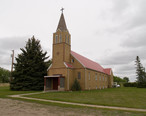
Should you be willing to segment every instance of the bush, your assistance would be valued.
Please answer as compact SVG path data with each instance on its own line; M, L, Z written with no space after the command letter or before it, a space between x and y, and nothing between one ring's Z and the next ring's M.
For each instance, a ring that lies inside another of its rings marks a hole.
M80 91L81 89L81 88L80 84L77 80L76 78L71 88L72 91Z
M146 88L146 82L142 82L144 83L138 83L137 86L139 88Z
M126 87L137 87L137 83L135 82L131 83L125 83L123 84L125 88Z

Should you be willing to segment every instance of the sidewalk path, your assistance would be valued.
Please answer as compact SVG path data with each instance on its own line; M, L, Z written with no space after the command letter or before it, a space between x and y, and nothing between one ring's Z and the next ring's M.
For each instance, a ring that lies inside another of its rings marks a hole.
M24 95L29 95L36 94L45 93L43 92L36 92L38 93L33 93L23 94L15 95L11 95L8 97L19 98L31 100L41 101L55 103L65 104L72 105L83 106L97 108L109 109L120 110L131 111L146 112L146 109L142 109L132 108L123 107L109 106L96 105L88 104L77 103L67 102L61 101L49 100L36 98L24 97Z

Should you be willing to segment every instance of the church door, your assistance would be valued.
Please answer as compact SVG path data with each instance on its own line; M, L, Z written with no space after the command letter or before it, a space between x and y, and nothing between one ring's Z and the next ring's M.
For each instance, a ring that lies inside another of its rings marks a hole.
M53 78L53 90L58 90L58 78Z

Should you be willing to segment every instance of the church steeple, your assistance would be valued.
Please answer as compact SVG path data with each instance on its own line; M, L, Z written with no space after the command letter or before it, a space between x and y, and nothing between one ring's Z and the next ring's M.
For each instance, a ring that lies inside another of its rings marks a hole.
M58 30L64 31L68 31L67 28L64 17L63 12L62 12L58 25L56 32Z
M71 36L67 28L64 17L63 10L62 8L61 10L62 12L60 18L57 29L55 33L53 33L53 57L52 64L54 65L51 65L55 68L59 68L65 66L64 63L64 62L68 62L68 64L71 60L70 61L71 47Z

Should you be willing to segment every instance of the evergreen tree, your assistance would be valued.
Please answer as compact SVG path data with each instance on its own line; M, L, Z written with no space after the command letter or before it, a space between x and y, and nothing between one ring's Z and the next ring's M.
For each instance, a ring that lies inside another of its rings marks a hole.
M72 91L80 91L81 89L80 83L79 83L77 79L75 79L73 84L71 88Z
M29 38L24 49L23 48L19 49L23 52L22 53L17 55L19 56L16 59L16 63L14 65L14 69L15 69L13 73L12 72L13 79L10 86L11 90L43 90L44 84L44 77L47 73L48 63L44 62L49 58L47 57L46 56L47 52L44 52L44 54L40 44L40 41L35 39L34 36L30 39Z
M142 65L140 61L140 59L138 55L136 58L136 62L135 60L136 64L136 70L137 78L137 82L140 83L146 82L146 78L145 69Z

